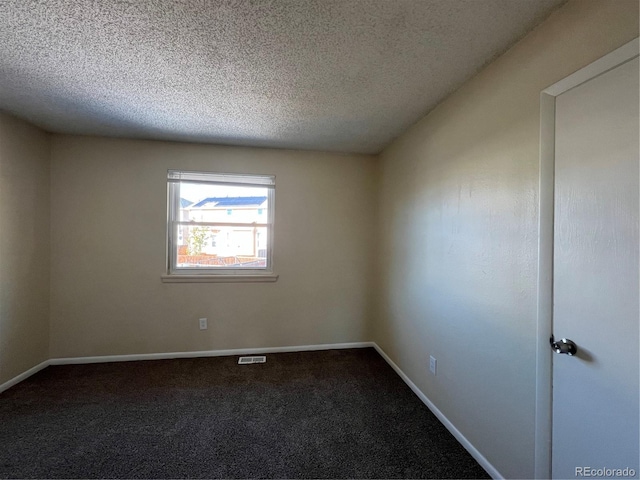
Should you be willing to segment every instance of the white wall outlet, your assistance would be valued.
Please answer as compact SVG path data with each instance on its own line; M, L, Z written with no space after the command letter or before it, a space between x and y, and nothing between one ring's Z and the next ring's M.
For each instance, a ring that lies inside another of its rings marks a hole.
M206 330L208 327L207 323L207 318L200 318L199 321L199 326L200 330Z
M434 376L437 374L437 361L435 357L431 356L430 357L429 369L430 371Z

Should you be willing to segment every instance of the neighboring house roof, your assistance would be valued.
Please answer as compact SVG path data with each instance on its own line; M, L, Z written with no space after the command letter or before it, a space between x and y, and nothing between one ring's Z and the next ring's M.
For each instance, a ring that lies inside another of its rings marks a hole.
M250 206L260 206L267 200L267 196L251 196L247 197L212 197L206 198L190 206L193 208L214 207L227 207Z
M180 200L180 206L181 208L185 208L191 205L192 205L193 202L181 197Z

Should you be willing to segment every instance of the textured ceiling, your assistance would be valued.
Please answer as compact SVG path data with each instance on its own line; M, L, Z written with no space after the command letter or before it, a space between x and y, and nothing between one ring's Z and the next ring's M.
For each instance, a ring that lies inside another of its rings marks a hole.
M53 132L351 152L376 153L484 66L534 27L565 0L54 0L0 0L0 108Z

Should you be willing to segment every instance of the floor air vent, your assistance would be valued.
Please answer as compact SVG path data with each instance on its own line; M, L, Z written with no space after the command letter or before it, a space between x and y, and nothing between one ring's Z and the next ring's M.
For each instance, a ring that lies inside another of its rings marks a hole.
M241 364L245 364L266 363L266 356L255 356L251 357L247 356L248 357L239 357L239 359L238 364L243 365Z

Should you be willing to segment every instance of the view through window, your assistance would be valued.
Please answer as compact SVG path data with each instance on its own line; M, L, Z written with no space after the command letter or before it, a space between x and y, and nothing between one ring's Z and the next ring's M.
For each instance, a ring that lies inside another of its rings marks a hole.
M169 272L184 274L226 274L259 272L263 273L272 271L271 256L273 237L273 207L275 191L275 177L270 175L251 175L192 172L169 170L168 175L169 217L168 233L169 255Z

